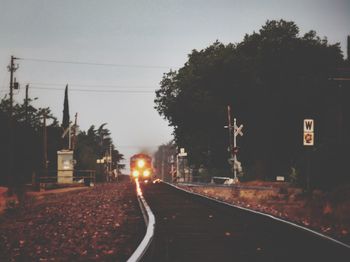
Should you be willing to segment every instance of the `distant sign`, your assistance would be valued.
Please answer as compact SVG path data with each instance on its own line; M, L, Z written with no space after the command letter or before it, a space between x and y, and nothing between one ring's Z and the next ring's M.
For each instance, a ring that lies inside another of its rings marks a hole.
M179 156L182 157L187 156L187 151L186 153L184 148L180 148L180 151Z
M304 133L304 146L313 146L314 144L314 133L312 132L308 133Z
M314 132L314 120L312 119L304 119L304 132Z
M239 125L241 126L235 128L234 135L237 136L238 134L242 136L243 136L243 131L242 133L243 125Z
M303 145L306 146L313 146L314 144L314 120L312 119L304 119L304 126L303 141Z

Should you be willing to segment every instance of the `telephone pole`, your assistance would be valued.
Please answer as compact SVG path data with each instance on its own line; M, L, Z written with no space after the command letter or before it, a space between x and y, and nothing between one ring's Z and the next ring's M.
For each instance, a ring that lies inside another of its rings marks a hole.
M9 119L9 144L8 142L9 147L8 154L9 152L8 171L8 194L11 195L13 194L14 180L13 168L14 158L14 143L13 145L14 138L13 117L13 96L14 80L13 76L14 72L18 69L18 64L16 67L14 64L14 60L18 58L15 58L17 57L11 56L11 60L8 69L10 73L10 87L9 85L10 91L10 98Z
M46 112L44 113L43 124L43 160L44 176L47 177L48 169L48 164L47 147L47 136L46 119Z
M26 85L25 98L25 119L27 125L28 123L28 92L29 84Z

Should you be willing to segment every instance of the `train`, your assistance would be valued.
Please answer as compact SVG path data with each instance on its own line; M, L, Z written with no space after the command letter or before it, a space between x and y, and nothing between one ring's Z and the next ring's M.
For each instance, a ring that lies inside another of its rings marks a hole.
M132 181L138 180L138 181L146 183L154 181L155 177L154 171L152 163L152 157L146 154L140 153L132 156L131 155L130 162L130 177Z

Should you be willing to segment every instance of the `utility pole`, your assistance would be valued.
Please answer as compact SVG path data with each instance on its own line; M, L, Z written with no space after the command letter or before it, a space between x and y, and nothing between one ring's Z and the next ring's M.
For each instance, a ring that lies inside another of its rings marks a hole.
M28 92L29 84L26 85L25 98L25 119L27 125L28 123Z
M14 143L13 145L14 139L13 117L13 93L14 83L13 74L18 68L18 64L16 67L14 64L14 60L18 58L11 56L11 60L8 69L10 73L10 87L9 85L10 91L10 98L9 119L9 144L8 142L9 147L8 154L9 152L8 171L8 194L11 195L13 194L14 180L13 168L14 158Z
M44 177L47 177L48 173L48 164L47 147L47 136L46 119L47 115L46 117L47 112L45 110L44 114L43 123L43 163L44 173Z

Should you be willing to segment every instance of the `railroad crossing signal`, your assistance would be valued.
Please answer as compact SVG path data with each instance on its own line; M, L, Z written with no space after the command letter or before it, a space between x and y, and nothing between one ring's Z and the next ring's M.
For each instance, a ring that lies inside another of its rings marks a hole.
M240 127L234 126L234 136L236 137L238 135L243 136L243 131L242 133L243 125L238 126Z
M314 144L314 120L312 119L304 119L304 128L303 141L303 145L306 146L313 146Z

